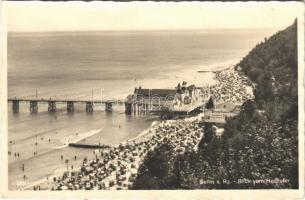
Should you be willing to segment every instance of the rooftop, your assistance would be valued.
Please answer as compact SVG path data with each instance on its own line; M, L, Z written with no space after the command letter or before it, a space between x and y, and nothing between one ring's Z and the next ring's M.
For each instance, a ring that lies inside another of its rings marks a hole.
M175 95L177 91L176 89L135 89L135 93L137 93L137 95L141 95L147 97L152 96L150 97L155 96L166 97L170 95Z

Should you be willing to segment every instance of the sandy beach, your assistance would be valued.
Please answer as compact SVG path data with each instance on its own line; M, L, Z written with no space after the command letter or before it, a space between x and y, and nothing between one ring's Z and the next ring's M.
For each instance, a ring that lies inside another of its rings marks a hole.
M27 177L20 177L14 188L21 190L44 189L78 189L72 188L64 183L71 179L75 180L76 173L82 177L79 173L86 172L89 165L91 175L96 170L104 175L94 175L99 177L100 183L95 185L96 188L113 189L128 189L136 175L139 166L147 153L162 143L162 141L170 138L177 147L177 153L182 152L188 148L192 148L196 149L196 145L202 137L202 132L198 127L198 123L203 115L202 114L195 117L178 120L156 121L150 122L149 127L141 131L134 136L117 143L109 143L111 148L92 150L94 149L73 148L67 147L69 143L92 144L105 144L94 139L95 135L105 134L103 129L95 129L83 133L79 132L65 136L60 136L58 142L47 147L55 150L53 159L60 159L58 155L63 155L57 166L52 168L47 167L49 171L48 175L35 176L40 178L35 180ZM244 77L240 76L233 66L224 67L214 72L214 84L202 88L216 99L223 99L230 102L239 103L247 99L252 98L252 92L249 81ZM124 170L124 181L120 181L122 178L119 169ZM184 134L185 128L190 131ZM95 165L93 172L90 166ZM117 124L118 128L121 129L121 125ZM64 151L61 153L55 153L57 151ZM52 139L49 143L56 142ZM46 160L46 164L52 161ZM45 140L39 138L41 142ZM48 143L47 138L44 143ZM21 159L18 163L22 163ZM66 160L69 160L67 165Z
M260 3L184 2L147 2L143 3L109 2L78 2L74 1L56 2L10 0L4 2L3 45L3 90L3 159L3 196L8 197L24 196L41 197L53 193L46 198L65 196L75 193L77 198L88 198L92 195L115 198L118 190L125 190L128 195L118 198L128 198L134 195L153 199L167 197L193 199L212 196L234 198L239 194L231 190L243 190L245 198L251 197L253 189L262 195L277 196L273 190L285 190L295 196L302 196L304 182L300 179L303 163L303 146L300 142L303 138L303 110L301 84L304 56L300 50L303 46L304 18L301 14L304 9L300 3L264 2ZM160 195L155 198L150 193Z
M56 178L48 189L59 190L75 190L84 189L88 190L95 189L127 189L131 186L137 175L138 168L149 151L151 151L157 146L166 141L170 141L174 148L177 154L182 153L188 149L196 150L197 146L203 135L202 127L198 126L204 114L204 112L193 117L187 117L183 119L171 120L165 120L158 122L153 122L151 126L136 137L111 147L111 148L97 152L94 158L84 158L79 171L71 172L65 171L62 175ZM249 90L245 87L250 87L250 82L245 78L241 76L236 72L232 66L216 72L215 80L217 83L209 88L213 97L216 98L218 93L222 96L230 96L225 100L237 103L252 98L252 90ZM240 92L231 97L230 90L237 90Z
M102 33L81 33L71 34L39 33L30 35L16 34L9 34L10 57L9 57L10 67L8 71L8 95L11 99L15 97L34 98L64 98L87 99L93 94L93 100L100 100L102 87L103 99L112 98L122 99L133 92L135 87L152 88L173 88L177 86L177 82L184 81L208 88L222 81L217 80L217 72L198 73L197 71L206 69L210 71L218 70L235 63L262 37L258 35L249 37L247 33L243 33L243 40L236 39L220 45L224 52L218 54L219 44L210 41L223 41L223 36L229 34L221 32L216 35L212 33L181 33L176 31L165 33L153 32L149 34L142 32L130 35L124 32L112 36ZM152 121L147 121L145 117L132 117L124 115L124 106L114 105L114 111L111 115L104 112L104 106L96 106L93 114L87 114L84 110L84 104L76 104L74 114L67 114L66 104L58 104L56 113L48 113L48 104L40 104L37 115L29 114L29 103L20 103L19 114L15 115L11 111L12 105L8 104L9 140L9 188L14 191L21 185L32 185L36 182L45 179L66 168L65 160L69 159L69 165L73 165L75 169L82 164L84 158L94 156L92 149L82 149L66 147L66 143L75 139L76 134L86 134L96 130L102 129L102 131L76 141L80 143L94 145L103 144L113 146L129 141L140 142L144 137L152 134L147 131L151 125ZM49 51L56 52L67 52L67 56L61 57L50 55ZM69 46L63 45L70 41L75 51L71 52ZM122 47L118 53L112 45L118 45ZM238 88L240 84L235 84L233 88ZM39 39L41 45L35 45ZM56 70L60 66L61 74ZM100 66L107 66L102 71ZM43 62L44 70L40 70ZM73 159L76 154L78 159ZM124 72L118 74L118 70ZM234 35L239 33L228 33Z
M99 152L94 159L85 159L81 166L81 170L76 172L66 172L55 181L51 188L56 190L75 189L128 189L131 185L133 180L136 176L138 168L148 152L153 150L156 146L161 144L164 140L170 140L176 147L177 152L182 152L189 148L195 149L202 136L202 130L198 127L198 123L203 115L197 115L199 116L184 119L182 120L167 120L154 125L149 129L145 131L138 137L133 140L124 142L107 150Z
M8 146L12 154L8 156L9 160L9 185L12 190L17 190L41 180L45 180L47 176L51 176L61 170L66 168L65 160L68 159L70 164L76 167L81 165L83 158L90 157L93 153L91 149L67 147L66 141L97 145L99 143L109 145L116 145L121 142L135 137L150 126L151 122L138 118L130 118L122 114L115 112L111 115L107 115L104 113L96 112L89 116L81 112L75 112L72 117L68 115L63 111L59 111L55 114L51 115L47 113L38 113L39 118L26 123L33 125L27 129L24 123L20 123L15 126L13 130L18 130L21 134L10 138L13 142ZM52 122L53 126L50 126L45 122L49 117L58 118ZM20 113L18 118L24 118L23 115L31 115L26 113ZM35 131L37 124L37 119L41 127ZM36 140L35 134L37 136L37 148L35 144ZM104 126L106 121L109 126ZM19 151L19 157L16 155ZM78 155L75 161L75 155ZM103 119L104 123L100 124ZM62 154L63 160L60 159ZM65 126L68 122L69 126ZM85 122L86 126L82 126ZM78 137L75 136L78 132ZM33 186L28 189L33 189ZM59 128L64 126L66 128ZM36 155L33 154L37 151ZM86 121L84 122L84 117Z
M59 177L67 171L67 167L64 161L61 161L62 165L58 168L52 173L48 176L32 182L24 181L18 181L15 189L22 190L30 190L37 189L44 190L51 189L54 185L54 179ZM78 155L77 159L70 159L69 170L76 171L80 170L83 162L83 159L87 159L91 160L103 152L107 152L109 150L101 149L91 149L81 148L77 150L82 152L82 150L86 152L85 156L81 157ZM135 137L122 142L117 144L110 145L110 148L118 148L122 145L131 145L145 141L147 138L151 137L153 133L152 130L160 123L156 121L153 121L150 127L141 132ZM81 133L76 136L76 135L69 136L65 138L61 139L61 142L65 145L53 147L53 149L60 149L68 147L68 143L92 144L83 140L94 135L102 131L101 129L96 129L98 130L93 130L87 133Z

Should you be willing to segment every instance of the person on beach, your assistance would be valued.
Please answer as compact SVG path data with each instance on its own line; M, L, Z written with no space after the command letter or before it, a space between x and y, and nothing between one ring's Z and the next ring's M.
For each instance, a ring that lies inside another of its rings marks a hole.
M22 169L23 173L25 169L25 165L23 164L22 164Z
M73 165L71 165L71 171L73 171Z
M63 160L63 155L61 155L61 160Z
M16 157L16 153L14 153L14 157Z
M49 138L48 142L49 141L50 144L51 139Z
M77 156L75 154L74 159L77 160Z
M17 156L19 159L19 155L20 155L18 151Z

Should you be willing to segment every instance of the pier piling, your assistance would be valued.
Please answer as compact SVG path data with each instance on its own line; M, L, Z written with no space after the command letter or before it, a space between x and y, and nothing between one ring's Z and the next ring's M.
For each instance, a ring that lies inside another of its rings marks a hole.
M137 106L136 105L138 104L134 103L132 105L132 109L135 116L137 112Z
M112 112L112 103L110 102L106 102L105 105L105 111L108 112Z
M140 115L140 104L137 104L137 114Z
M48 98L50 99L43 98L39 99L35 98L31 99L25 98L18 98L14 97L16 98L8 98L8 102L12 102L12 111L13 113L17 113L19 112L20 102L29 102L29 108L31 113L37 113L38 111L38 104L41 103L45 104L46 102L48 105L48 112L56 112L57 110L56 103L60 103L58 104L65 103L67 107L66 108L68 113L71 113L75 111L75 104L85 104L85 108L87 113L93 112L94 110L94 105L98 104L102 105L105 104L105 111L108 112L112 112L113 110L113 104L118 104L123 105L125 102L125 112L130 114L134 111L133 110L137 111L140 110L136 108L137 103L127 101L123 100L119 101L115 100L99 101L82 100L64 99L58 99Z
M12 104L13 113L19 113L19 100L14 100L13 99Z
M70 101L68 101L67 104L67 112L71 113L74 112L74 102Z
M125 102L125 114L130 115L131 115L132 111L132 104L130 103Z
M56 102L54 101L48 101L48 111L51 112L56 112Z
M30 112L33 113L37 113L38 111L38 102L36 101L30 101Z
M86 112L89 113L93 112L93 103L91 102L86 102Z
M149 104L146 104L146 113L149 113Z

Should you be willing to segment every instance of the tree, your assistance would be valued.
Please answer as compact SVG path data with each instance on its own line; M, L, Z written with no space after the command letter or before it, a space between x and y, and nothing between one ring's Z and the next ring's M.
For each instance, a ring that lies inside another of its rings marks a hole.
M204 135L198 146L198 151L187 151L181 155L177 155L168 143L157 147L147 155L140 167L138 175L134 184L135 188L144 189L249 189L270 189L291 188L295 189L299 187L298 178L298 103L296 37L296 24L283 31L279 32L254 48L239 64L244 72L257 86L255 92L255 101L249 100L242 105L240 114L229 119L224 127L225 130L223 136L219 138L214 136L213 123L203 123ZM252 184L237 184L236 181L243 178L252 180L263 179L289 179L288 183L272 184L268 183ZM229 180L231 184L203 184L204 180L224 180ZM215 108L211 97L205 105L207 109ZM265 109L263 114L257 114L257 107ZM276 78L276 83L272 75Z
M146 190L155 189L161 189L160 186L158 179L157 179L146 174L142 174L138 176L137 177L131 189L148 189Z
M205 146L209 144L213 138L215 134L214 130L213 129L213 125L214 124L210 123L204 122L206 123L203 123L204 128L203 129L204 134L202 139L201 140L199 144L199 148L203 149L204 147Z
M132 189L160 189L158 188L165 189L171 186L166 184L171 181L169 180L175 158L173 154L173 148L169 143L165 143L159 146L158 146L152 151L148 153L143 162L139 168L137 177L133 185Z
M214 104L213 99L211 96L208 102L207 102L205 107L207 108L205 109L210 109L214 108Z
M255 113L257 108L256 103L252 100L246 100L248 101L244 102L241 108L241 116L244 117L249 120L250 119L252 119Z

